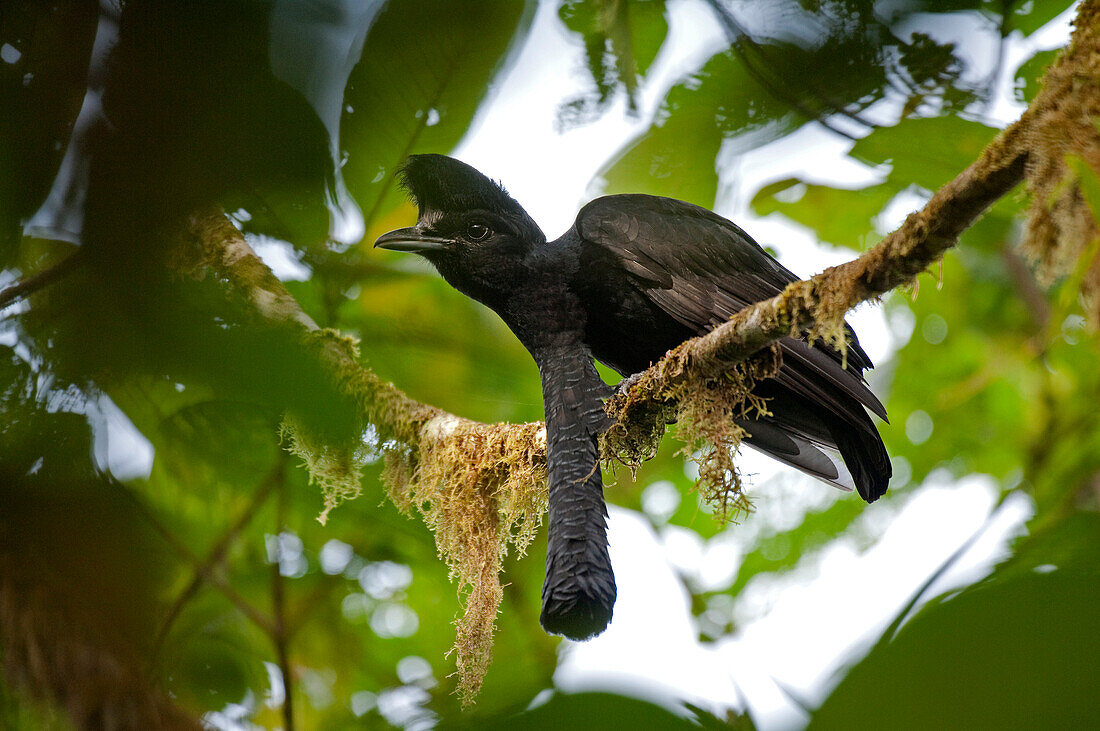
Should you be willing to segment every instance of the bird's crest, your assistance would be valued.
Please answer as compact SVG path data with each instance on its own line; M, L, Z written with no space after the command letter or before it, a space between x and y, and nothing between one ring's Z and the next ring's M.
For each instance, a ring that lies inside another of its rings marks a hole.
M518 202L509 195L502 185L493 181L472 167L458 160L439 154L410 155L398 174L401 185L411 195L422 216L426 210L443 211L485 210L494 212L513 221L524 235L544 241L543 233Z

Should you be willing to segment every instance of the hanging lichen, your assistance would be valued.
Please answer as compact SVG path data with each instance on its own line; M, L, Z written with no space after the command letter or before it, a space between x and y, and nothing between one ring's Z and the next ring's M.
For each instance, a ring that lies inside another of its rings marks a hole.
M547 507L548 491L544 445L545 433L541 423L487 425L445 415L426 424L421 432L418 451L395 448L387 451L385 477L391 499L405 514L419 513L435 535L437 549L465 598L462 616L456 619L457 636L454 648L459 677L457 692L465 704L471 702L478 692L490 663L495 621L503 595L499 577L509 544L522 556L535 536Z
M304 428L298 419L291 415L285 415L280 426L279 436L286 449L301 459L309 474L310 483L320 487L324 505L318 519L322 524L326 523L329 513L343 501L357 498L361 492L360 484L362 469L369 459L366 445L334 445L314 436L308 428Z
M280 439L289 451L301 459L309 474L311 483L321 487L324 507L317 519L324 525L330 512L343 501L356 498L361 492L361 470L378 456L378 445L367 443L362 437L375 414L368 414L360 407L356 418L345 433L338 435L317 433L298 414L288 413L284 415L279 432ZM359 365L358 345L355 339L329 329L315 329L303 334L304 346L319 349L323 356L331 365L332 376L340 392L356 402L364 398L368 392L366 380L379 380L369 371Z
M1100 24L1100 8L1084 4L1075 23L1077 28L1070 46L1047 71L1043 78L1042 89L1031 111L1034 116L1029 135L1028 186L1032 199L1024 248L1038 264L1041 277L1047 282L1069 274L1078 282L1092 324L1100 327L1100 262L1096 255L1100 226L1100 113L1100 34L1091 31Z
M918 274L934 264L983 210L1021 180L1025 159L1033 202L1028 248L1053 277L1081 267L1082 254L1098 239L1096 220L1100 158L1096 120L1100 118L1100 52L1097 48L1098 5L1083 3L1072 47L1048 74L1043 91L1024 118L999 136L974 164L934 194L931 200L870 252L806 281L792 284L778 297L744 311L714 332L680 346L615 396L606 407L614 422L602 441L602 457L634 467L655 455L667 423L678 422L677 433L700 463L699 492L715 504L720 519L747 509L733 457L745 433L734 421L763 414L768 406L751 395L754 384L780 367L775 340L786 335L822 340L845 353L844 314L855 304L912 283ZM319 329L251 251L243 237L217 212L192 220L193 235L203 247L172 267L184 272L216 269L263 318L303 328L303 345L325 362L340 391L354 403L364 435L369 424L375 430L373 443L317 435L295 414L287 414L282 431L289 449L299 455L324 493L325 511L358 493L362 462L383 452L390 496L407 513L419 513L435 533L438 550L465 595L464 615L457 620L456 652L462 698L468 702L477 691L488 666L495 620L502 594L498 573L510 542L521 554L536 532L546 505L545 436L540 425L482 425L462 419L411 399L361 365L354 341ZM1100 321L1100 265L1092 265L1081 287L1092 302L1094 320Z
M686 446L680 451L695 462L698 468L696 488L701 498L713 508L716 520L721 524L750 512L752 505L743 491L741 476L735 457L743 439L749 434L739 422L769 415L766 400L752 393L755 384L777 372L781 362L779 348L773 347L735 367L723 376L686 391L680 399L676 435Z
M495 620L503 595L499 577L509 545L522 555L536 534L547 506L545 435L541 423L487 425L463 419L414 401L361 365L356 340L329 330L312 330L305 335L306 347L318 349L329 362L337 388L355 402L360 416L360 435L370 434L370 443L361 438L334 442L311 432L295 414L285 415L280 433L288 449L302 460L313 482L321 487L325 507L319 518L322 522L336 505L359 494L362 468L381 454L385 459L384 479L391 499L407 515L418 513L435 535L438 550L465 598L462 615L456 619L455 655L459 678L457 693L468 704L476 695L490 663Z
M601 440L605 460L619 462L633 468L654 455L667 423L676 422L675 437L686 444L682 452L697 463L700 473L695 487L703 499L714 508L716 518L722 523L750 510L751 505L742 490L741 477L733 458L747 432L736 421L769 414L765 400L751 393L757 382L775 374L781 364L779 347L771 346L745 361L731 365L718 377L698 381L682 377L688 370L688 365L697 355L687 346L669 352L662 361L662 369L647 372L629 382L607 404L607 411L614 421Z

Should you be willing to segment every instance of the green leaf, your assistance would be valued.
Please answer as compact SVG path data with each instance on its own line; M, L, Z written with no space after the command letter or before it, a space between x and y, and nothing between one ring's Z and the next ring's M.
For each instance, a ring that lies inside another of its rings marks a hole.
M1007 3L990 3L999 11L1003 7L1005 13L1004 26L1006 32L1012 30L1019 30L1026 36L1031 34L1038 30L1058 15L1066 11L1073 3L1066 0L1013 0Z
M368 34L362 57L351 75L345 93L341 143L348 156L343 172L349 189L365 215L368 243L393 226L389 217L405 199L397 188L392 174L410 153L450 151L466 132L508 50L519 45L528 30L534 9L522 3L494 0L459 5L441 0L388 2Z
M620 88L625 89L630 112L636 112L638 83L656 56L668 32L664 0L615 0L596 2L589 0L571 0L560 4L559 15L566 27L578 35L583 43L586 56L586 67L596 91L562 102L558 114L558 125L567 127L592 121L604 112Z
M1008 728L1037 723L1049 728L1085 728L1096 719L1095 699L1100 695L1100 675L1095 672L1095 659L1100 653L1100 629L1094 619L1100 596L1100 519L1093 513L1078 513L1054 529L1023 542L1017 557L999 568L989 578L958 593L931 601L890 640L856 665L814 716L810 729L875 727L887 718L891 728Z
M607 727L609 723L615 728L663 731L677 729L698 729L698 725L659 706L641 700L605 693L588 693L568 694L556 693L548 702L529 710L502 717L444 724L443 729L506 729L517 728L552 731L573 727L579 729ZM740 727L751 728L750 724Z
M1034 425L1028 422L1026 405L1037 396L1042 379L1023 343L1035 327L1027 309L1013 289L1011 276L1001 256L961 249L943 259L941 288L930 278L923 278L916 300L908 303L899 295L892 296L889 307L909 307L916 319L915 333L897 356L889 402L891 425L880 428L891 454L907 458L918 481L937 466L948 462L957 475L979 470L1000 477L1022 467L1028 441L1034 436ZM914 444L907 433L907 421L927 416L933 427L930 439Z
M1046 71L1060 53L1060 49L1045 51L1039 51L1021 65L1016 71L1015 78L1014 98L1019 102L1030 103L1035 97L1041 87L1041 80Z
M245 620L225 598L207 589L200 597L189 605L166 642L160 666L168 671L167 686L183 701L192 706L218 708L243 700L249 688L263 688L268 684L263 662L267 658L265 637Z
M994 137L998 130L979 123L952 116L929 118L906 118L893 126L876 129L873 133L857 141L849 153L851 157L872 166L891 164L890 179L918 185L928 190L936 190L968 166Z
M873 221L897 193L895 184L885 183L855 190L840 189L822 185L807 184L797 179L788 179L770 184L760 189L752 199L753 210L759 215L779 213L813 230L821 241L857 250L866 250L880 239Z
M787 105L777 101L748 74L740 62L728 52L714 57L697 73L671 90L654 125L601 174L609 193L642 191L689 201L712 207L717 189L716 158L724 137L735 136L740 149L756 148L792 129L795 123Z

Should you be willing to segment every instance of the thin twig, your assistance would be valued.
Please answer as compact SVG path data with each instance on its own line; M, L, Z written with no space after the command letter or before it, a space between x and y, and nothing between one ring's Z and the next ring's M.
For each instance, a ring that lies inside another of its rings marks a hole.
M74 270L79 263L85 258L83 254L84 248L78 250L52 267L24 278L0 291L0 308L4 308L16 300L27 297L39 290L55 282Z
M205 567L198 557L169 530L161 523L142 501L133 498L132 501L141 515L183 560L198 568L205 580L212 586L216 588L250 620L266 633L270 635L274 633L274 623L253 606L210 567Z
M276 648L278 664L282 675L284 690L283 713L285 731L294 731L293 696L293 684L288 649L289 640L286 621L285 594L284 578L281 572L281 556L277 556L277 560L272 563L272 600L274 616L274 631L272 638ZM285 478L278 481L278 493L276 523L276 537L281 533L286 523L287 499L287 489Z
M150 664L155 664L156 659L171 628L183 609L197 593L207 579L222 562L227 551L243 529L248 525L277 485L286 462L285 456L280 455L277 466L261 483L249 504L227 531L221 536L208 553L206 560L196 567L192 578L187 587L179 594L167 613L160 627L151 656Z
M213 571L208 571L203 573L207 581L227 598L243 615L264 632L270 636L275 635L275 624L271 619L254 607L223 578Z

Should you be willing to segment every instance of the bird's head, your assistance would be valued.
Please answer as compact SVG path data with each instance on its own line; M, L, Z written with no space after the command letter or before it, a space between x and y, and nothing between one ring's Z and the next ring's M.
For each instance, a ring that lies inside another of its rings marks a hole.
M416 203L419 213L416 225L387 233L377 239L374 247L420 254L430 261L452 285L469 295L484 301L483 288L508 286L503 280L510 267L519 263L531 248L546 242L543 232L520 205L500 186L467 164L446 156L435 154L411 155L400 172L401 182Z

